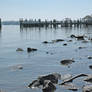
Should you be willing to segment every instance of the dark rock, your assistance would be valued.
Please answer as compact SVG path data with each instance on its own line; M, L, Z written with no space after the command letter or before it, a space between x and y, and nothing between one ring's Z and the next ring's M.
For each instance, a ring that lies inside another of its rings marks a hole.
M52 42L61 42L65 40L62 39L55 39L57 40L52 40Z
M28 87L30 87L30 88L36 88L37 87L43 86L44 87L44 91L46 87L46 84L50 83L50 84L57 84L58 83L58 79L61 79L61 75L57 73L49 74L50 75L40 76L40 77L39 76L38 79L33 81L33 82L29 84ZM47 81L47 80L49 80ZM48 81L50 81L48 82Z
M56 88L54 84L50 81L49 80L45 80L44 82L44 86L42 90L44 91L42 92L54 92L55 89L56 91Z
M76 36L77 40L84 40L84 36Z
M76 36L72 34L70 37L72 38L76 38Z
M47 41L42 42L45 44L50 43Z
M87 48L85 47L77 47L80 49Z
M63 46L67 46L67 43L64 43Z
M30 88L35 88L40 86L40 84L39 80L35 80L27 86Z
M53 83L57 84L58 83L58 79L61 79L61 75L57 73L52 73L54 74L45 75L47 76L42 76L38 78L41 85L42 84L43 85L45 80L49 80Z
M92 59L92 56L88 56L88 59Z
M16 51L25 51L21 48L17 48Z
M76 62L72 59L65 59L67 60L62 60L60 63L63 65L68 65L74 63L72 62Z
M90 65L89 68L92 69L92 65Z
M33 48L27 48L27 52L37 51L37 49Z

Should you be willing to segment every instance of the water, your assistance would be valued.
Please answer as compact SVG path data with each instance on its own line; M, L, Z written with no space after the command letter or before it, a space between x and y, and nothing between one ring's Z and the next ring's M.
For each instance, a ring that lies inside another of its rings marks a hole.
M71 40L70 36L71 34L80 35L84 35L88 37L92 37L92 27L84 28L56 28L58 29L50 28L46 29L44 28L38 29L40 28L26 28L22 30L21 30L19 26L14 26L10 25L12 26L3 26L1 31L0 32L0 89L4 92L42 92L41 89L31 89L27 88L28 84L30 83L39 76L45 74L56 72L63 74L70 74L74 75L82 73L92 74L92 70L88 68L90 67L88 66L92 64L92 62L86 57L91 56L92 56L92 42L86 38L84 39L88 40L88 43L82 43L82 41L78 41L75 39L71 39L73 40L72 42L68 42L68 40ZM73 57L76 62L68 66L64 66L60 64L60 61L63 59L69 59ZM44 44L41 42L46 41L50 41L55 40L58 39L63 39L66 41L52 44ZM37 48L38 50L37 52L27 53L27 47ZM80 83L80 80L75 80L74 83L79 86L81 87L85 84L82 80ZM62 89L62 92L72 92L70 91L60 87L57 87L57 90L54 92L60 92ZM17 47L18 48L21 48L25 51L21 52L16 52ZM17 66L20 65L24 67L22 68L24 69L20 70L15 67ZM65 43L69 44L67 46L63 46L64 42ZM86 48L80 49L77 48L81 46ZM81 89L79 89L78 92L81 92ZM48 53L48 54L46 53L47 51Z

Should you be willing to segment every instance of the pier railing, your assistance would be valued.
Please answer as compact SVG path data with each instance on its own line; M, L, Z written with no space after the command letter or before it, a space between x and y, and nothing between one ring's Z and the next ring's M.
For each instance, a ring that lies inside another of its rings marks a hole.
M71 27L75 26L78 27L82 25L89 26L87 25L92 25L92 21L82 20L71 20L67 19L60 21L55 20L55 19L51 21L46 21L48 20L42 21L39 19L38 21L34 20L35 21L31 20L22 20L24 19L20 20L20 27L59 27L57 26L66 27Z

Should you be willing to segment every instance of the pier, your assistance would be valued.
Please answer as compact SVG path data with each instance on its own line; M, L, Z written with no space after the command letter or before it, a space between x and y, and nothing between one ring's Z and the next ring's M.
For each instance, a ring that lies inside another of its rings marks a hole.
M27 19L25 20L21 19L20 22L20 27L52 27L50 28L55 27L53 28L62 27L81 27L82 25L85 26L92 25L92 21L83 20L79 19L81 20L72 20L68 18L63 19L65 20L59 21L54 19L50 21L44 20L46 21L41 21L41 19L35 20L37 19L33 20L34 19L28 20Z

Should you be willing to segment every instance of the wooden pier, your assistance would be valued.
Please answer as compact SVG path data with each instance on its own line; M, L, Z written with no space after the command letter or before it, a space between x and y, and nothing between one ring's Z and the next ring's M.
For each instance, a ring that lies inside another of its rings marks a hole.
M89 26L87 25L92 25L92 20L91 22L87 21L79 20L72 20L67 18L61 21L58 21L54 19L54 20L49 21L45 20L46 21L41 21L41 19L35 20L37 19L33 20L25 20L21 19L20 22L20 27L52 27L50 28L55 27L53 28L61 27L80 27L82 25Z

